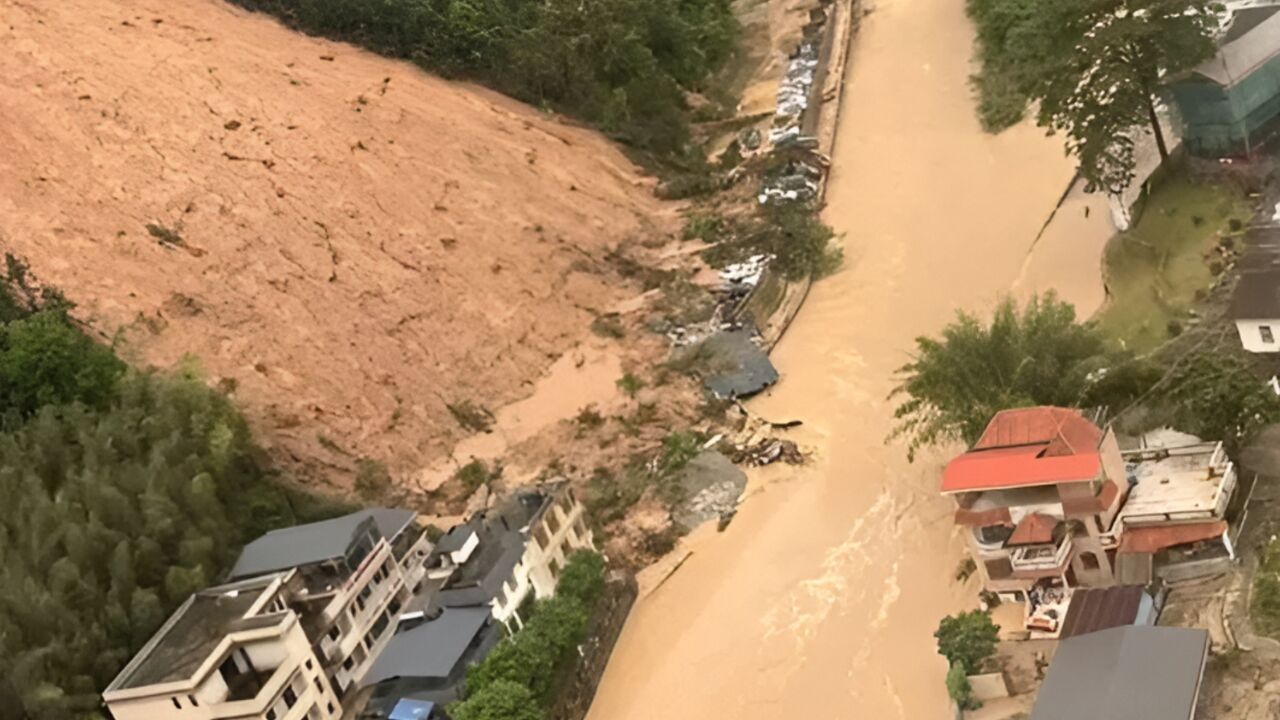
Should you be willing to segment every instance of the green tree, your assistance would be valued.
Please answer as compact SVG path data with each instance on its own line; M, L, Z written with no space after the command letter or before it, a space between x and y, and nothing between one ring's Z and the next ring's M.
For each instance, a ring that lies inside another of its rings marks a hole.
M909 458L921 447L958 440L970 445L979 438L989 419L1001 409L1038 405L1074 406L1083 400L1088 386L1089 361L1103 355L1104 342L1095 328L1077 323L1073 305L1058 300L1052 292L1030 299L1020 313L1013 300L1006 298L996 308L989 324L966 312L959 312L955 321L943 329L941 338L918 337L916 341L916 353L912 361L898 369L899 383L889 397L903 399L894 411L897 424L890 437L907 437Z
M1217 0L1079 0L1067 3L1050 0L969 0L969 12L977 23L982 70L974 80L982 97L980 105L987 125L995 128L1015 123L1029 103L1036 108L1038 125L1065 134L1068 151L1076 155L1090 188L1119 193L1133 178L1134 128L1146 125L1151 130L1163 159L1168 150L1155 113L1160 79L1195 66L1212 55L1221 5Z
M995 625L985 611L974 610L943 618L935 635L938 647L938 652L952 664L961 666L966 674L978 671L983 661L995 654L998 641L999 626Z
M123 372L124 366L108 349L93 342L72 326L63 311L43 310L31 316L8 323L0 334L0 404L24 417L31 415L43 405L78 401L100 407L112 397L115 383Z
M1170 381L1168 396L1175 409L1175 416L1180 427L1200 437L1218 439L1232 452L1239 450L1264 426L1280 420L1280 399L1235 356L1216 352L1202 352L1193 356L1175 370Z
M970 710L979 708L981 704L972 697L972 690L964 664L954 661L950 666L945 681L949 696L961 710Z
M468 697L465 701L453 704L449 708L449 715L455 720L544 720L545 716L532 692L527 688L517 683L505 680L500 680L489 685L480 691Z

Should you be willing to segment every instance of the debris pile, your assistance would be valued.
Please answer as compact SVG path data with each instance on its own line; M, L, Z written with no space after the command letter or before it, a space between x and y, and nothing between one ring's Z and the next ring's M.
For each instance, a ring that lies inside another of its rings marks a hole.
M720 285L718 289L720 293L735 298L739 298L754 289L759 282L772 256L762 254L758 254L749 257L744 262L729 264L719 270Z
M685 498L672 512L672 521L686 533L707 521L732 515L747 483L746 474L721 453L707 449L691 460L681 472L679 483Z
M760 467L781 461L791 465L799 465L805 462L806 458L794 441L769 437L752 443L735 447L733 452L732 459L736 464Z

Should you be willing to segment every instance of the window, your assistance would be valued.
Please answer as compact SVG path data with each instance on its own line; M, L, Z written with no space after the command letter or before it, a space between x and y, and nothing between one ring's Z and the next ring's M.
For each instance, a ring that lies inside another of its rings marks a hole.
M199 703L194 695L189 694L188 697L189 703L194 707L199 707Z
M347 670L351 670L354 665L354 661L352 656L348 656L343 662L342 665L343 669Z
M1100 566L1099 560L1096 554L1091 552L1085 552L1080 555L1083 567L1087 570L1097 570Z
M334 711L334 707L331 701L327 704L327 710L331 715Z
M321 681L318 676L313 678L313 682L318 692L323 695L324 693L324 687Z
M291 708L297 703L297 695L292 687L286 687L282 696L287 707Z
M312 659L309 658L305 660L305 667L309 670L313 669L314 665Z
M1273 344L1275 341L1273 332L1271 326L1263 325L1259 326L1259 330L1262 342L1266 344Z
M327 634L328 638L335 641L339 638L340 634L340 630L337 624L331 627Z
M179 701L176 697L172 697L171 699L172 703L176 709L181 709L181 705Z
M274 708L270 708L272 709L268 709L265 715L266 720L277 720L277 715Z

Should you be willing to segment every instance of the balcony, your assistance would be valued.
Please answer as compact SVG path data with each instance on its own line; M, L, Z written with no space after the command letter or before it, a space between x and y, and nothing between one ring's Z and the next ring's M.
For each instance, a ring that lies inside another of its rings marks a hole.
M1064 572L1071 556L1072 548L1071 536L1066 535L1056 544L1047 544L1023 546L1011 549L1009 556L1014 575L1032 576L1051 575Z

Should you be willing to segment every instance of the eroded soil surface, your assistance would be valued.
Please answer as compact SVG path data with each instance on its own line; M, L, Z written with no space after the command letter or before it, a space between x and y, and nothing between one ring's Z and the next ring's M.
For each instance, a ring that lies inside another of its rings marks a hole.
M34 3L0 0L0 249L24 257L39 280L62 288L91 327L140 363L166 367L194 355L213 381L231 389L265 443L298 476L342 486L359 456L380 459L409 484L466 435L445 406L466 401L494 411L527 395L553 362L588 337L592 318L635 292L609 268L609 249L667 238L675 214L653 198L650 184L606 139L475 86L443 81L406 64L305 35L216 0L68 0Z

